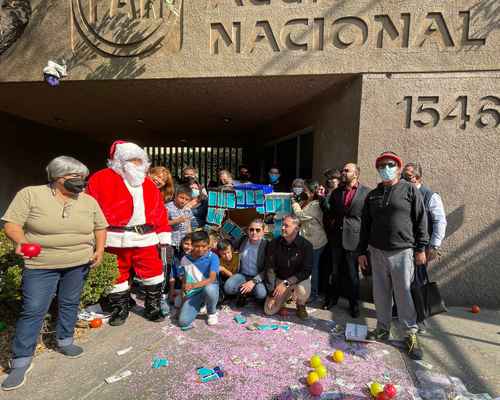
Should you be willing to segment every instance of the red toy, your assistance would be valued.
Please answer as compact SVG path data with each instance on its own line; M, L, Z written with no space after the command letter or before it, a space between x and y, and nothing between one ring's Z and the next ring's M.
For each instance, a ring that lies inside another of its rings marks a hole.
M389 383L384 386L384 393L391 399L395 398L397 394L397 390L395 386L392 384Z
M311 395L316 396L321 396L322 392L323 392L323 388L320 382L314 382L313 384L309 386L309 391Z
M96 319L91 320L89 324L91 328L98 328L102 326L102 319L98 318Z
M36 243L23 243L21 246L21 251L24 255L26 257L30 258L36 257L40 254L41 250L42 249L40 245Z
M473 305L471 309L471 312L475 314L479 313L480 311L480 307L477 305Z
M376 400L389 400L391 399L385 392L381 392L377 395Z

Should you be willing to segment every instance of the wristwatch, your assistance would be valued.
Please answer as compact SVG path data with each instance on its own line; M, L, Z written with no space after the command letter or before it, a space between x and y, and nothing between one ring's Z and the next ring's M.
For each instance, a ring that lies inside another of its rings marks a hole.
M431 244L430 249L437 251L441 248L438 246L432 245Z
M260 282L256 279L258 278L253 277L255 278L252 278L251 280L254 284L258 284Z
M288 280L284 280L281 282L285 285L284 286L288 288L290 286L290 282Z

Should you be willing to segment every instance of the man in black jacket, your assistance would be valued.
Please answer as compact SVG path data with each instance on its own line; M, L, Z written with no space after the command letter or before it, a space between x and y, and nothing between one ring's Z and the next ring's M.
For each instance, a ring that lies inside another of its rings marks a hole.
M407 333L406 346L411 359L421 359L423 355L418 343L416 334L418 330L415 309L410 288L416 265L426 264L425 249L429 240L427 225L427 218L422 198L417 188L406 181L400 179L402 159L393 152L384 152L377 159L375 164L382 181L366 198L362 219L360 249L364 254L359 256L358 260L361 268L366 268L368 264L366 252L370 252L373 281L373 288L377 317L377 328L368 334L368 340L387 340L390 335L390 327L392 316L392 295L393 289L400 319Z
M283 236L273 239L267 247L266 256L266 282L269 295L266 300L264 308L264 312L268 315L272 315L278 312L282 306L291 296L295 299L297 307L297 316L301 319L306 319L308 316L306 309L306 303L309 298L311 290L311 282L310 278L313 264L313 248L311 243L299 235L300 222L296 216L288 215L283 220L281 232Z
M336 304L340 295L342 282L347 282L347 294L350 306L350 313L353 318L359 317L359 272L358 268L359 244L362 213L366 197L370 191L368 187L359 183L359 167L353 163L347 163L341 171L341 185L331 193L329 204L329 217L332 223L329 233L332 252L332 291L323 308L327 309Z

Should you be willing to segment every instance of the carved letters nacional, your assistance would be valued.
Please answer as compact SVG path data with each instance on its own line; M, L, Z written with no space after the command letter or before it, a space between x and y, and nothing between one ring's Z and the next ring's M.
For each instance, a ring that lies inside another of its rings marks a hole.
M486 45L486 39L473 34L474 30L471 26L471 11L458 11L452 15L430 11L426 13L413 14L405 12L398 14L378 14L367 16L334 15L313 17L306 15L284 21L279 18L259 19L252 21L244 18L230 22L211 19L210 24L209 50L213 56L226 52L237 54L252 53L258 48L274 52L287 50L303 52L308 51L334 51L364 48L383 49L418 49L433 46L442 50ZM243 9L250 7L260 10L273 4L271 0L236 0L235 5ZM297 8L297 0L281 1ZM317 3L310 0L308 5L313 6ZM308 10L314 10L314 7L309 7Z

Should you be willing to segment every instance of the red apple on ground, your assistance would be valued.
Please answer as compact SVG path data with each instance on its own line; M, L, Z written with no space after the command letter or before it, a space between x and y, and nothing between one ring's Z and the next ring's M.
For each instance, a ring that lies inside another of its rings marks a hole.
M384 386L384 393L391 399L395 398L397 394L397 391L395 386L394 385L389 383Z
M477 305L473 305L471 309L471 312L475 314L479 313L480 311L480 307Z

